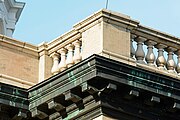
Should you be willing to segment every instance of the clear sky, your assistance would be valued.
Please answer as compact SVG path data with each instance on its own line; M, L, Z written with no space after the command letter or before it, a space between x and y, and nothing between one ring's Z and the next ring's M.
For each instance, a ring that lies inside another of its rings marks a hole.
M106 3L106 0L16 0L21 1L26 3L26 4L19 20L16 26L16 29L14 33L14 38L26 42L34 44L38 44L44 41L48 42L54 39L64 33L70 30L74 24L79 22L81 20L95 12L105 7ZM133 19L140 21L141 24L170 34L179 37L180 35L180 0L109 0L108 9L128 15Z

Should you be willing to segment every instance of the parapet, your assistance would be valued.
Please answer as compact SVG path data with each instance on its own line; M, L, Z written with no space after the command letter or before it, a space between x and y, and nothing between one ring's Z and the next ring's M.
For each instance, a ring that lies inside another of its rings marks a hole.
M171 76L173 78L180 79L180 39L176 37L142 25L137 21L130 18L129 16L104 9L102 9L73 26L72 30L47 43L43 43L39 45L33 45L10 38L6 36L0 36L0 72L1 76L12 76L18 79L10 79L14 81L13 85L16 84L21 87L30 87L38 83L43 81L56 74L60 73L85 59L94 54L95 54L124 63L129 65L134 66L167 76ZM8 81L4 83L9 83Z

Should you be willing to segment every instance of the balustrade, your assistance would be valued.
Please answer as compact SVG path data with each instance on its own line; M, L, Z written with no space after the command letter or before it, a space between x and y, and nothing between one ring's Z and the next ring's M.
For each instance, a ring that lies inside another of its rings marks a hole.
M53 65L51 71L52 74L54 75L60 72L65 70L66 69L79 62L80 62L82 57L81 56L81 49L80 51L81 45L81 40L76 40L62 47L58 50L50 55L50 56L53 60Z
M175 46L174 48L173 44L169 44L162 40L158 39L150 39L143 36L138 35L134 34L131 34L130 51L130 57L134 59L139 64L147 65L151 67L154 67L154 69L164 70L166 72L172 73L176 73L180 76L180 50L176 49L179 47ZM52 52L50 56L51 58L52 56L53 63L51 71L53 75L63 71L68 68L81 61L82 59L81 52L82 54L81 47L82 45L81 40L82 42L81 37L77 39L71 40L65 44L61 46L58 50ZM177 60L177 64L174 59L174 58L176 54L178 58L175 58ZM133 45L136 45L133 43L137 43L137 47ZM91 54L95 54L97 53L93 53ZM144 49L147 48L146 50Z
M163 41L157 40L153 40L136 35L132 34L131 37L131 49L130 47L131 52L131 56L133 59L135 54L135 56L136 62L142 64L146 64L149 66L153 67L157 67L157 69L166 71L170 73L178 73L176 74L180 75L180 50L177 50L177 46L176 48L171 45L169 45ZM137 47L134 54L134 49L133 42L134 40L137 44ZM175 61L175 60L174 61L175 54L177 55L177 61L177 65ZM154 51L154 47L155 48L157 49L157 53L156 55ZM147 46L147 50L144 49L143 45L146 45ZM167 53L167 56L164 54ZM157 58L156 57L157 54Z
M134 59L135 59L137 63L143 64L147 64L147 65L155 68L155 67L160 70L164 70L170 73L178 73L176 74L180 75L180 50L178 50L172 46L170 46L167 44L163 42L143 37L133 34L131 34L131 35L130 56ZM77 39L65 45L56 51L51 54L50 57L52 57L53 61L52 69L51 70L52 74L56 74L64 70L81 61L82 59L81 52L81 48L82 44L81 43L81 39ZM177 56L177 65L174 59L175 53ZM134 46L134 42L138 43L137 44L137 48L135 50ZM145 50L143 46L147 46L147 50ZM158 53L155 53L154 48L156 48L157 52ZM167 53L167 58L166 56L164 53Z

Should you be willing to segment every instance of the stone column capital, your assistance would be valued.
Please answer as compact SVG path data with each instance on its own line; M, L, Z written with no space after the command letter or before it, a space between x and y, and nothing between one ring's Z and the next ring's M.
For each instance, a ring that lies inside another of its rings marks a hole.
M168 51L166 52L172 52L177 51L177 49L172 47L168 47L166 50Z
M153 46L157 44L158 43L150 39L149 38L146 42L145 40L145 44L149 46L149 45Z
M135 34L131 34L131 39L135 39L137 36Z
M58 58L59 56L59 54L55 52L51 54L50 57L54 58Z
M74 46L73 44L68 44L65 48L69 50L67 51L73 50Z
M143 37L139 36L135 38L135 41L139 42L143 42L147 41L147 39Z
M58 52L58 53L62 54L63 53L67 53L67 49L63 48L62 48L56 52Z
M72 43L76 48L78 45L78 48L81 44L82 43L78 40L77 40Z
M160 49L163 49L167 47L166 45L160 43L155 46L156 47Z

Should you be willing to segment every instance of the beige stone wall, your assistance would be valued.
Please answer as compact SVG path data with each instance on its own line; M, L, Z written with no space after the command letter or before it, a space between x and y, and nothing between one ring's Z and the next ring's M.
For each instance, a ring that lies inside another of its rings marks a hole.
M123 56L130 57L130 32L127 32L126 29L120 26L115 25L106 23L107 22L103 22L103 34L102 32L103 38L103 50L116 54L122 55Z
M23 84L26 84L26 81L30 83L37 83L38 81L38 66L39 64L38 57L34 56L30 54L25 53L21 51L15 50L15 49L2 46L0 46L0 74L8 76L15 78L10 80L7 79L7 83L10 84L12 80L12 84L18 83L16 84L21 87L24 86ZM6 83L6 79L3 79L3 82ZM23 81L21 82L15 79L18 79ZM20 85L21 84L22 84L22 86ZM29 85L30 87L30 84Z
M36 46L23 42L10 38L6 36L0 35L0 82L16 85L22 87L32 86L32 85L43 81L48 78L52 76L51 70L54 62L50 56L53 53L57 53L62 48L66 48L67 45L72 44L77 40L82 40L82 48L80 53L82 60L94 54L98 54L109 58L123 62L129 62L130 54L130 34L127 29L134 27L134 24L138 24L134 21L133 21L127 16L119 14L109 11L105 10L101 10L93 15L74 26L72 30L67 33L48 43L44 43L40 45ZM68 53L65 54L68 55Z
M92 55L93 54L97 54L101 55L105 57L111 58L117 60L119 60L121 56L126 57L124 58L126 62L127 60L125 59L131 57L130 56L130 32L126 31L126 29L121 26L110 24L103 21L101 21L101 22L93 26L82 33L82 58L84 59Z
M82 33L82 59L84 59L90 56L94 53L94 54L97 53L95 54L101 53L103 48L102 33L102 23L100 23L94 26Z

